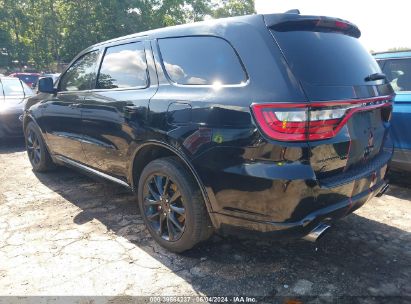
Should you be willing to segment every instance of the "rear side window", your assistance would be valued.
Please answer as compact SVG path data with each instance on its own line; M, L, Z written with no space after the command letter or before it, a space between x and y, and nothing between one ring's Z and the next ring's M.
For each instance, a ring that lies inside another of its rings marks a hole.
M148 84L146 59L143 44L139 42L107 48L101 66L97 82L97 88L100 89L129 88L145 88Z
M90 90L96 77L95 72L96 63L98 58L98 51L93 51L82 56L73 64L69 68L66 72L62 77L59 83L59 91L75 91Z
M223 39L215 37L204 36L202 37L188 37L159 39L158 41L165 69L169 77L173 82L184 85L212 85L216 84L223 85L233 85L243 83L247 81L247 76L245 72L238 56L230 44Z
M2 79L2 82L4 94L6 97L9 96L20 96L24 95L23 87L22 86L21 81L17 78L13 79Z
M377 63L371 55L361 44L358 39L341 33L337 33L316 31L279 31L271 30L279 45L292 71L300 81L313 85L343 86L362 85L370 85L364 80L367 76L381 71Z
M411 91L411 58L407 58L403 59L398 59L386 60L379 62L384 65L383 71L387 76L388 80L390 81L392 86L395 91Z

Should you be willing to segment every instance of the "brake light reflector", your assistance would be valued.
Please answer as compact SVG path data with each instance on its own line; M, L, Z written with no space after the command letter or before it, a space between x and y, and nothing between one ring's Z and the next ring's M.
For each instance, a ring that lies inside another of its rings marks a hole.
M342 21L335 21L335 26L338 28L345 29L347 29L351 26L347 23Z
M252 104L252 110L255 118L259 126L266 135L273 139L283 141L295 141L318 140L331 138L335 136L346 123L351 116L357 112L370 110L381 107L391 107L390 96L381 97L359 100L352 100L309 103L282 103L260 104Z
M361 36L361 33L357 26L347 21L340 19L326 17L306 16L293 16L286 17L283 21L277 22L268 26L273 30L282 32L287 31L311 31L338 32L358 38Z

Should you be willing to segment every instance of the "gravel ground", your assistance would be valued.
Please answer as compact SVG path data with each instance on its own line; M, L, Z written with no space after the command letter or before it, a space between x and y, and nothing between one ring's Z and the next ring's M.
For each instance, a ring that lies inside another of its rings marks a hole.
M411 301L411 175L391 174L392 185L389 191L380 198L375 198L353 214L340 221L316 244L304 241L284 242L216 236L193 250L181 255L169 253L157 245L145 230L133 195L123 188L106 182L98 181L66 168L60 168L48 174L33 174L21 141L3 141L0 147L0 295L25 296L103 295L107 296L138 295L161 296L239 296L258 296L260 301L270 302L277 297L314 297L304 299L324 299L329 302L335 297L351 297L371 303L387 297L396 297L395 303Z

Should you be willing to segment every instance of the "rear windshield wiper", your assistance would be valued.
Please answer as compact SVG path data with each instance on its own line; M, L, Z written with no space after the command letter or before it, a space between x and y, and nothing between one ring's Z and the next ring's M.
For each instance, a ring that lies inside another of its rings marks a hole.
M371 81L387 79L386 75L383 73L373 73L375 74L368 75L365 79L366 82Z

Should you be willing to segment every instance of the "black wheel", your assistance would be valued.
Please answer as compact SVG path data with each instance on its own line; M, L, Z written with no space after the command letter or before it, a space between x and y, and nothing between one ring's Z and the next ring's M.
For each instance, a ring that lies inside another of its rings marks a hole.
M25 138L26 148L28 155L30 161L34 171L38 172L42 172L47 171L55 167L54 165L48 151L40 131L37 127L33 122L29 122L25 130Z
M167 157L150 162L144 169L139 180L138 193L139 205L142 216L149 231L153 238L161 245L167 249L174 252L182 252L191 248L199 242L211 236L213 230L205 204L199 189L190 172L174 157Z

